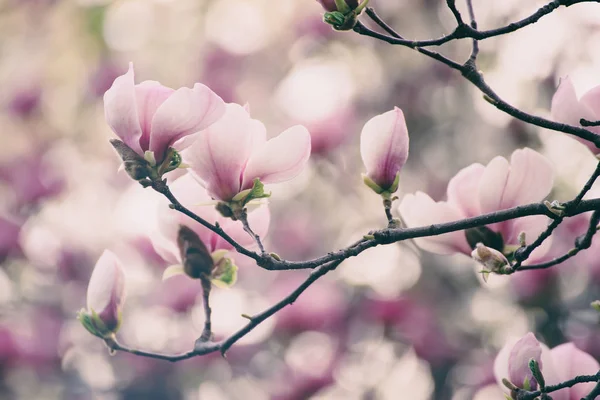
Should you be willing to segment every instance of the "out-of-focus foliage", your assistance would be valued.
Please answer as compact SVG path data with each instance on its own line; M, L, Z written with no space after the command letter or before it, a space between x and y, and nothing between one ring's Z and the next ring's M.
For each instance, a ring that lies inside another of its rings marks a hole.
M85 290L95 262L106 247L123 261L129 292L121 329L122 341L134 347L164 352L187 351L202 331L203 318L199 284L182 276L160 282L167 264L152 247L150 237L157 228L158 195L130 181L108 141L113 136L104 119L102 95L133 60L138 80L155 80L174 88L202 81L228 102L249 103L252 115L266 123L271 136L294 124L303 124L311 131L313 152L307 173L273 189L268 249L290 260L308 259L339 248L386 224L379 198L362 184L359 134L365 121L396 106L403 110L410 134L411 152L400 181L400 196L420 189L437 200L443 198L447 182L459 169L529 145L552 160L558 177L552 198L570 200L594 168L595 160L583 145L562 134L542 131L509 118L485 102L478 91L446 67L405 48L397 48L351 33L337 33L321 21L323 10L315 0L3 0L0 7L0 397L19 399L355 399L469 399L478 388L494 381L491 361L508 337L534 331L552 347L569 340L598 359L600 350L597 315L588 306L600 284L600 266L597 246L558 267L543 271L492 277L484 284L473 261L464 256L446 257L423 253L411 242L372 249L343 263L335 273L316 283L294 304L263 324L231 349L226 360L215 354L173 364L122 354L111 357L101 342L84 330L74 317L85 303ZM560 9L524 30L481 42L480 66L492 87L509 102L531 112L547 115L558 77L568 74L578 90L600 83L600 7L593 3ZM289 294L308 272L268 272L240 259L237 286L212 292L213 328L218 338L229 334L245 324L241 314L253 314ZM435 38L453 29L454 21L443 0L372 0L371 5L406 37ZM500 1L474 1L480 28L494 28L530 14L544 2ZM568 219L558 230L556 253L564 252L587 227L584 217ZM462 60L471 48L467 40L445 46L443 53Z

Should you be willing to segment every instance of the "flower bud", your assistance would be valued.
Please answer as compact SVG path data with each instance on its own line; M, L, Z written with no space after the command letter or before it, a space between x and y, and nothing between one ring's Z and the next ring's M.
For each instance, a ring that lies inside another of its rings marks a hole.
M488 247L481 243L477 243L476 247L471 254L472 258L480 263L489 271L499 273L504 273L509 267L510 269L510 264L507 259L502 253L497 250L493 248Z
M500 251L504 248L504 242L501 234L492 230L485 226L480 227L470 228L465 230L465 235L468 243L471 248L475 249L478 243L482 243L484 245Z
M117 139L111 139L110 142L119 155L123 162L124 168L128 175L133 179L139 181L151 177L151 166L149 162L139 155L123 142Z
M210 277L214 266L214 262L208 249L196 233L185 225L180 225L177 238L177 242L179 248L184 271L188 276L194 279L206 278Z
M121 321L121 314L122 308L125 298L125 279L121 263L115 254L108 250L105 250L95 265L88 287L87 294L87 310L84 309L79 312L78 319L90 333L102 338L108 338L118 331Z
M548 352L548 349L544 347L539 343L534 334L530 332L518 340L507 343L497 356L494 364L494 368L496 377L499 381L508 378L508 381L517 388L528 390L537 390L539 382L536 379L535 375L541 376L544 366L542 361L544 352ZM530 367L531 364L534 364L535 374Z
M408 131L402 110L396 107L394 109L373 118L365 124L361 133L361 156L367 170L364 182L375 191L379 193L393 193L398 189L399 174L408 157L409 143Z

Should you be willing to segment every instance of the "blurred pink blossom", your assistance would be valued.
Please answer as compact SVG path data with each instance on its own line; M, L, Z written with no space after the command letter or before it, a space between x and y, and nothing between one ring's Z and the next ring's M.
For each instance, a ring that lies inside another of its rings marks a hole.
M329 116L324 119L307 124L311 137L311 154L316 155L326 155L346 142L349 137L353 132L352 126L354 121L353 110L347 109Z
M401 213L408 226L422 226L436 223L453 221L476 216L542 200L548 195L553 185L553 172L551 164L544 156L528 148L513 151L510 163L503 157L497 156L486 166L479 164L473 164L459 171L450 181L447 188L447 201L436 202L424 193L409 194L404 197L399 207ZM492 233L499 234L504 248L497 248L505 254L519 246L519 233L524 232L529 243L546 228L548 218L544 216L531 216L492 224L486 226ZM416 239L417 243L426 250L440 254L462 253L470 256L473 244L469 243L465 232L459 231L432 237ZM538 260L546 253L550 244L547 240L544 245L534 251L528 261ZM490 243L483 243L490 247Z
M225 111L225 105L221 98L206 86L196 83L192 89L184 87L176 90L166 87L155 81L145 81L139 84L134 85L134 76L133 65L130 64L128 72L116 79L111 87L104 95L105 117L112 130L132 149L142 157L147 150L153 152L156 162L160 164L163 160L168 148L174 146L179 150L188 145L190 141L178 141L183 138L201 131L219 119Z
M15 197L14 200L18 207L30 206L45 198L54 196L60 193L66 187L63 171L60 171L48 148L43 145L28 154L16 157L0 164L0 180L10 187Z
M106 249L97 262L92 273L88 287L87 294L87 307L89 312L97 314L104 327L94 326L100 331L105 330L109 332L117 332L121 318L121 310L126 297L125 288L125 277L120 261L114 253Z
M397 176L408 158L409 146L409 140L408 131L402 110L396 107L394 109L374 117L365 124L361 133L361 140L360 149L363 162L367 170L366 177L384 191L395 192L397 188Z
M551 110L552 116L556 121L581 128L580 119L584 119L594 122L600 120L600 85L591 89L578 99L578 97L572 82L569 77L564 77L560 82L559 86L552 99ZM575 136L572 136L586 145L595 154L599 153L600 151L594 144L586 140L580 139ZM584 128L600 135L600 126L592 126Z
M502 383L502 379L507 379L517 387L526 389L526 382L530 382L530 390L537 390L539 387L529 368L529 359L535 359L539 364L540 369L547 385L553 385L573 378L578 375L584 375L595 374L600 367L597 361L588 354L580 350L572 343L567 343L556 347L551 350L535 338L534 334L530 332L521 339L512 339L501 349L496 358L494 365L494 372L498 383L507 394L509 390ZM566 388L552 393L552 398L556 400L579 400L592 390L595 384L593 383L578 384L570 388Z
M311 149L310 136L306 128L299 125L289 128L278 136L269 140L266 139L266 129L262 122L251 118L249 114L242 106L235 104L227 104L225 116L200 134L197 139L185 153L184 158L190 165L192 171L213 198L230 202L234 196L244 190L252 188L254 179L259 178L262 183L274 183L290 180L301 172L309 158Z

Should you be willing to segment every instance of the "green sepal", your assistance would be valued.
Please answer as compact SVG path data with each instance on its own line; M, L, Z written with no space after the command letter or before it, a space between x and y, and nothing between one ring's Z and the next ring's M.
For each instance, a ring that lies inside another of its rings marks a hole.
M166 268L163 272L162 279L163 281L175 276L183 274L185 274L185 271L183 266L179 264L175 264Z
M400 177L400 171L398 171L390 188L386 189L385 192L389 193L389 197L398 190Z
M526 376L523 382L523 389L530 391L531 389L531 383L528 376Z
M215 250L215 251L211 253L211 256L215 265L216 265L227 255L229 251L224 249L218 249L220 250Z
M99 316L93 309L89 311L82 309L77 313L77 318L81 323L86 330L95 336L105 339L105 338L113 336L118 330L120 326L121 317L117 318L119 322L113 331L109 330Z
M252 188L242 191L232 198L232 203L238 203L242 207L246 205L250 201L258 199L267 198L271 196L271 193L266 193L264 190L264 185L258 177L253 180L253 184Z
M364 184L374 191L374 192L378 194L382 194L385 190L378 185L369 177L365 174L362 175Z
M238 267L233 263L232 259L227 257L223 257L216 265L211 275L211 282L216 286L222 288L227 288L232 286L236 283L237 279L237 273Z
M157 172L159 177L166 173L174 170L178 168L182 163L182 157L174 148L170 147L167 151L164 161L158 166Z
M530 359L528 364L529 368L532 373L533 376L539 385L541 390L542 389L546 386L545 384L545 380L541 370L539 364L534 358Z
M150 165L154 167L157 163L156 162L155 156L153 151L148 150L144 152L144 156L143 157Z
M340 12L344 14L348 13L353 10L347 5L347 4L345 0L335 0L336 7L338 12Z

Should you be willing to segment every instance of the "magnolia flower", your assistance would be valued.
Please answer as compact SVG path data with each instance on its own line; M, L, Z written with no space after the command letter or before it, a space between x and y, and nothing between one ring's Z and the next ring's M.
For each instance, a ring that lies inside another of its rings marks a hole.
M125 300L125 279L121 263L115 254L109 250L105 250L97 262L92 273L88 287L87 294L87 310L81 310L78 317L86 329L95 335L104 338L109 337L118 331L121 320L121 312L123 304Z
M176 90L166 87L155 81L145 81L139 84L134 84L134 75L133 66L131 63L127 73L116 78L110 89L104 95L105 117L111 128L123 142L139 155L156 164L162 164L169 146L181 151L190 141L179 141L184 137L194 134L208 127L220 118L226 110L223 100L206 86L196 83L192 89L184 87Z
M361 133L361 144L360 149L363 162L366 166L367 172L364 178L366 184L379 194L386 192L390 194L397 190L400 171L408 158L409 142L408 131L402 110L396 107L394 109L372 118L365 124Z
M533 202L539 202L549 194L553 184L553 173L551 164L544 156L530 149L526 148L514 151L509 162L503 157L496 157L486 166L474 164L463 169L449 181L447 192L447 201L434 202L427 194L421 192L405 195L399 207L400 211L407 225L412 227L452 221L506 209ZM521 233L525 233L525 238L536 238L547 226L547 216L529 216L498 223L490 224L484 227L454 232L427 238L416 239L418 244L424 249L440 254L462 253L470 256L477 243L481 243L486 246L507 255L519 247ZM548 240L534 251L529 260L535 260L544 255L550 244Z
M534 391L539 389L539 384L533 375L529 365L531 359L535 360L538 364L546 385L553 385L573 378L579 375L589 375L597 373L600 367L597 361L591 356L575 347L574 343L567 343L556 347L551 350L536 339L534 334L530 332L520 339L512 339L499 351L494 363L494 373L498 383L507 394L509 390L501 381L506 379L517 388ZM594 387L594 382L582 384L578 384L570 388L565 388L551 393L553 400L578 400L586 396Z
M174 267L165 271L165 278L184 271L182 266L184 262L180 245L182 240L195 235L204 245L208 253L212 256L215 266L236 268L233 264L233 256L228 254L234 249L231 245L217 234L183 214L169 208L164 204L159 208L158 215L159 234L153 235L151 239L156 250L166 261L174 265ZM170 185L170 189L177 199L194 213L211 223L218 223L223 230L237 242L243 246L250 247L255 245L252 237L244 230L241 222L231 220L220 215L211 204L211 198L207 193L189 173L178 178ZM270 214L267 206L263 205L248 213L248 221L255 233L262 237L266 236L270 218ZM233 283L236 277L231 277L230 281L222 283L229 285ZM228 277L212 276L217 280ZM186 228L183 233L187 237L182 237L182 226ZM216 270L212 273L218 273L223 272Z
M337 6L336 4L336 0L317 0L318 4L319 2L325 10L331 12L336 11L340 11ZM358 5L358 0L342 0L350 9L354 9L359 6Z
M600 85L593 88L586 92L582 97L578 98L574 87L569 77L565 77L560 82L559 86L552 99L551 110L551 114L556 121L578 127L581 127L580 120L585 119L592 122L600 121ZM599 153L600 151L593 143L586 140L574 137L586 145L595 154ZM600 126L592 126L584 128L600 135Z
M305 127L298 125L287 129L277 137L267 140L265 126L259 121L251 118L249 114L241 105L227 103L225 115L217 122L201 133L196 141L186 151L185 156L195 176L207 190L213 198L229 203L238 193L252 188L256 178L263 183L276 183L292 179L302 171L310 155L310 135Z

